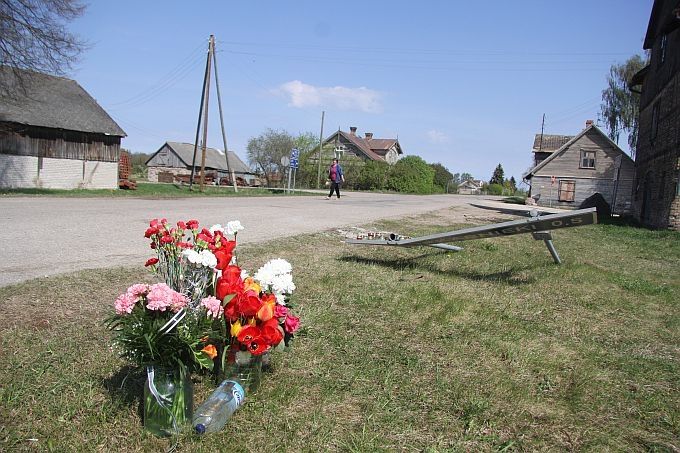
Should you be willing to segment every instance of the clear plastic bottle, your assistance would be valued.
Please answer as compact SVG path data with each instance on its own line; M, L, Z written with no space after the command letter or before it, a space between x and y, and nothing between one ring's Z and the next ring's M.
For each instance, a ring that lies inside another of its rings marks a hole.
M211 433L221 430L234 412L242 405L245 398L245 393L243 387L237 382L233 380L225 380L220 385L196 410L194 414L193 421L194 430L199 434Z

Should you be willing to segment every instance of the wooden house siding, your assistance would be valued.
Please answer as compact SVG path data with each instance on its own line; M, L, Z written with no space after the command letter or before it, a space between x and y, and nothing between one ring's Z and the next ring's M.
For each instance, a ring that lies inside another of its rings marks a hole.
M118 162L120 155L120 147L121 137L73 131L36 127L13 125L8 133L0 135L0 153L14 155L94 161L111 162Z
M540 167L532 170L531 183L532 197L538 195L538 205L567 208L579 208L585 200L596 193L600 193L609 204L613 212L619 214L628 214L632 212L632 194L634 175L634 162L609 140L603 133L594 127L590 127L581 135L556 153ZM560 186L562 182L573 182L573 201L560 200ZM582 168L582 151L595 152L595 168Z

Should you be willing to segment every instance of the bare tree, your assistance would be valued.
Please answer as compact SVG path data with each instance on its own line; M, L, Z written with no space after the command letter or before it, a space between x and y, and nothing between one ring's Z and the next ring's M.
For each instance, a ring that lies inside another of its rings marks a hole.
M247 146L247 151L248 159L251 165L257 167L263 174L267 182L268 187L272 185L272 177L276 174L283 176L284 167L281 163L281 157L290 155L291 150L295 145L295 138L285 131L279 131L268 129L259 136L250 139Z
M77 0L0 0L0 65L12 67L20 88L24 86L22 81L26 73L20 70L28 70L56 75L62 75L72 67L85 47L85 43L66 29L67 23L83 14L85 7ZM8 86L0 82L0 94L8 95Z

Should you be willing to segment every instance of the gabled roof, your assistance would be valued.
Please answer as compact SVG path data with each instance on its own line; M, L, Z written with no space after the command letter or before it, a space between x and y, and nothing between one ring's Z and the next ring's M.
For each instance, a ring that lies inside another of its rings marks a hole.
M397 139L377 139L373 138L369 139L363 138L354 134L338 130L338 131L325 140L324 144L334 141L337 135L341 136L354 145L362 153L372 160L385 161L384 157L391 148L396 145L397 150L399 154L404 154Z
M680 3L678 0L655 0L651 12L647 30L643 44L643 49L648 50L652 48L657 36L669 33L680 27Z
M593 124L591 124L580 133L567 142L545 159L522 176L525 179L529 179L538 171L544 167L553 160L564 153L570 146L591 130L594 130L607 140L614 149L619 151L624 156L630 160L632 160L624 151L603 132Z
M566 143L573 138L573 136L561 135L536 134L532 150L534 152L553 152L559 149Z
M146 165L166 146L175 153L187 168L191 168L194 154L194 144L178 142L167 142L146 160ZM206 157L205 168L218 170L227 171L226 159L224 153L214 148L206 147ZM230 168L236 173L244 174L254 174L250 168L232 151L228 151ZM201 164L201 147L199 146L196 152L196 156L195 167L200 168Z
M0 93L0 121L50 128L125 137L126 134L98 103L74 80L14 68L7 66L0 66L1 86L8 87L12 94ZM18 77L18 74L23 82L24 89Z

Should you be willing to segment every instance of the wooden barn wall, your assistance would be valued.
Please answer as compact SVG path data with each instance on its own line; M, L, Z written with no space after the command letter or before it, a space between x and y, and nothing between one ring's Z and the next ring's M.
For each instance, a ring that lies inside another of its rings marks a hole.
M12 155L64 159L70 159L107 162L118 162L120 153L120 143L121 137L102 134L97 134L27 126L11 125L4 128L9 131L0 135L0 153Z
M598 132L592 130L574 143L567 149L538 171L531 179L531 195L541 194L537 204L544 206L550 206L564 208L579 208L585 199L596 193L600 193L610 205L614 213L623 214L632 214L633 188L635 173L634 162L626 156L622 156L620 161L621 165L617 175L617 159L622 153L615 149L609 141ZM558 202L560 180L570 180L575 181L574 202ZM580 168L582 150L596 151L596 161L594 169ZM555 183L551 182L554 175Z
M161 167L191 170L191 162L186 164L165 144L159 151L150 158L146 165L149 167ZM197 158L197 166L200 166L200 154Z

